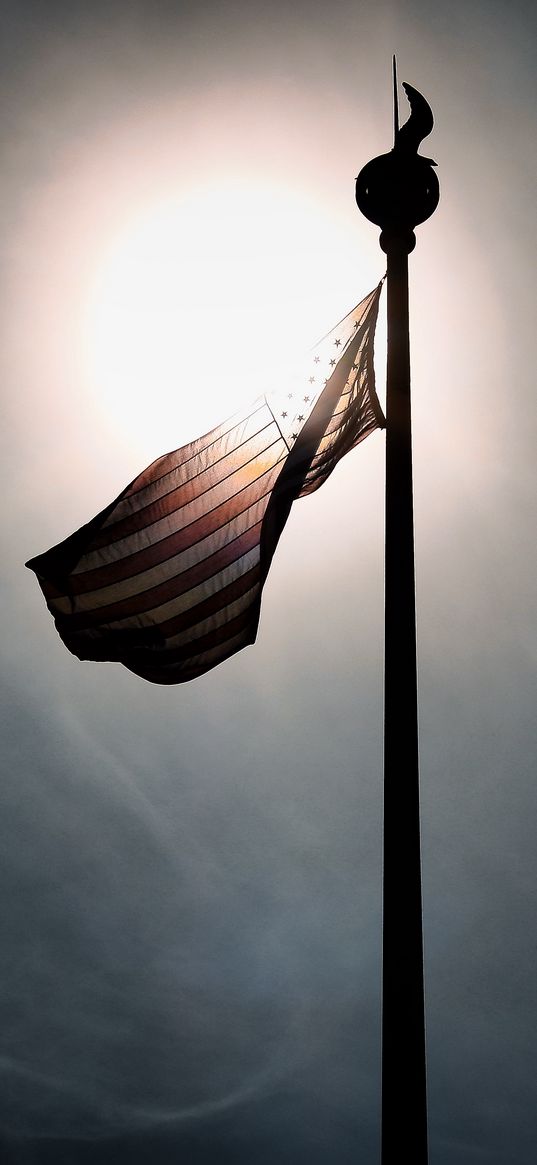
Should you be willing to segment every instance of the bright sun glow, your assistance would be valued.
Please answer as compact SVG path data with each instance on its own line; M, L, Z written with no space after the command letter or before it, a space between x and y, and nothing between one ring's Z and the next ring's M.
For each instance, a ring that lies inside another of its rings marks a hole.
M231 183L195 191L184 197L161 202L128 224L98 264L89 300L85 327L89 377L109 422L118 426L127 442L155 455L197 436L270 386L271 369L283 367L319 337L312 333L312 306L324 278L334 283L333 253L338 230L328 212L304 198L304 194L281 187ZM328 319L323 331L336 321Z

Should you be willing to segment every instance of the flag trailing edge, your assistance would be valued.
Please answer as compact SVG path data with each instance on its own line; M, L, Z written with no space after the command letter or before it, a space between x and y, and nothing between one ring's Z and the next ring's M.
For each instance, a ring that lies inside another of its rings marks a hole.
M382 282L312 349L310 375L289 394L269 394L203 437L154 461L101 513L61 543L26 563L36 575L61 638L72 653L82 660L117 661L142 678L158 684L176 684L201 675L256 639L262 592L270 564L293 501L314 491L326 480L342 457L385 421L375 390L373 343Z

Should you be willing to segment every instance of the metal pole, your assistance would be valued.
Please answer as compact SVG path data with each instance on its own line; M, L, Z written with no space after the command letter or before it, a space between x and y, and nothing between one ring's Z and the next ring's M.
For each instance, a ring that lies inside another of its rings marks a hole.
M408 256L406 243L392 238L387 253L388 347L386 408L385 679L383 934L382 1065L382 1165L394 1165L403 1155L414 1165L427 1165L427 1125L422 924L418 743L415 596L408 297Z
M427 1165L428 1157L419 788L416 636L408 288L408 255L415 245L414 226L426 220L437 207L439 192L433 161L418 154L419 144L433 127L433 114L424 97L409 85L404 85L412 108L408 122L399 129L394 65L394 114L395 138L393 150L370 161L357 177L356 194L358 205L367 218L383 227L380 242L387 258L388 342L386 411L385 676L382 1052L382 1165L399 1165L404 1158L414 1165Z

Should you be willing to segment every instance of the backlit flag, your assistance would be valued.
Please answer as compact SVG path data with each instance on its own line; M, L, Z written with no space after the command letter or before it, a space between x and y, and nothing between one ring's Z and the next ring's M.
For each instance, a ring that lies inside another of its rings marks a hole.
M136 479L105 510L63 542L27 563L37 576L61 638L72 653L82 660L117 661L144 679L163 685L187 681L202 674L256 639L262 591L276 546L294 500L313 492L326 480L342 456L385 422L374 387L373 344L381 284L316 345L304 381L293 383L283 395L268 395L200 439L158 459Z

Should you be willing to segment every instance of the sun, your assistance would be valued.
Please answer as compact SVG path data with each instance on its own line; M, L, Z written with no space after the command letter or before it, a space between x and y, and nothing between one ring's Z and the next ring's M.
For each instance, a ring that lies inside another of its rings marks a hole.
M163 198L126 222L120 234L96 260L85 315L85 348L89 380L109 425L120 428L123 440L154 456L194 438L270 387L271 378L317 337L312 331L312 306L323 280L336 281L332 255L338 254L338 225L325 207L282 185L263 185L238 179Z

